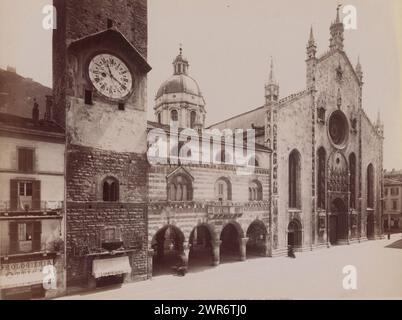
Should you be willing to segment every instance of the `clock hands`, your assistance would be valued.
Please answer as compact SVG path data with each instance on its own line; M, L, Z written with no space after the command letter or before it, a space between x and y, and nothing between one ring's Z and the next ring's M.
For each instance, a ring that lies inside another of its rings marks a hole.
M109 74L112 79L113 80L115 80L120 86L124 86L123 85L118 79L116 79L111 71L109 64L107 64L107 69L108 67Z

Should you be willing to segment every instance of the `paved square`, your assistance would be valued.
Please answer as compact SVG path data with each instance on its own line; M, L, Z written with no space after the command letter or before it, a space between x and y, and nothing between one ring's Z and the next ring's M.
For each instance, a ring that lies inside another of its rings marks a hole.
M212 267L199 272L190 273L184 277L178 277L170 275L156 277L151 280L137 283L125 284L120 287L113 287L88 293L66 297L62 299L191 299L357 299L361 298L370 299L402 299L402 239L401 234L395 234L388 240L369 241L362 243L345 246L338 246L325 249L297 254L296 260L285 257L275 258L256 258L241 262L222 264L216 268ZM354 265L357 270L357 290L344 290L342 283L345 276L342 272L345 265Z

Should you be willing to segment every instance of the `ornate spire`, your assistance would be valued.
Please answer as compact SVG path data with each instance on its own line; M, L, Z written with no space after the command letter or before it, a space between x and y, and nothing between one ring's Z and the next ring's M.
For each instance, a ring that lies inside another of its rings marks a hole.
M339 3L336 10L337 10L336 20L335 21L336 24L340 23L339 9L340 9L342 5L340 4Z
M310 34L309 38L308 45L311 46L315 45L315 41L313 33L313 27L311 26L310 30Z
M344 36L343 38L344 30L344 26L340 19L339 10L341 6L340 3L337 7L337 12L335 22L331 24L330 31L331 36L330 41L330 49L333 50L337 49L342 50L343 50L343 44Z
M356 74L359 79L360 82L362 82L363 78L363 73L362 68L360 62L360 57L358 57L357 64L355 68Z
M269 84L274 84L276 83L275 81L274 70L273 59L271 55L270 66L269 82Z
M307 49L307 59L310 59L315 58L317 50L313 33L313 27L311 26L310 30L310 34L306 49Z
M270 68L269 79L267 84L265 86L265 92L266 102L269 103L273 101L278 101L279 93L279 85L275 78L274 71L273 59L271 55Z

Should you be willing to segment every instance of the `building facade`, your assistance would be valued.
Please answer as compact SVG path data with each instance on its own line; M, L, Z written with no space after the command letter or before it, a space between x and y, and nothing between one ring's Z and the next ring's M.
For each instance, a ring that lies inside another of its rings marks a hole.
M284 253L289 245L298 247L303 250L324 246L349 243L379 237L382 232L381 218L382 206L382 162L383 126L379 118L374 125L367 116L362 105L363 79L362 67L359 62L353 67L343 47L344 35L344 26L340 20L338 11L335 19L330 28L330 46L328 51L318 57L312 28L306 48L306 86L304 90L281 99L279 97L279 84L275 81L272 64L269 80L265 87L265 105L246 113L211 126L211 128L246 128L252 125L265 128L265 142L267 147L272 149L272 185L272 249L273 255Z
M101 6L94 6L93 1L55 0L58 17L58 25L53 37L55 118L66 131L66 190L67 248L67 285L92 288L108 281L117 282L145 279L148 273L147 244L147 180L148 164L146 158L146 94L147 72L151 69L146 61L147 49L147 0L102 1Z
M65 139L64 130L47 119L43 120L32 118L25 118L8 114L0 114L0 149L2 150L0 158L0 222L0 299L11 299L50 298L64 293L65 287L65 267L64 244L65 231L64 222L64 197ZM48 279L48 286L44 285Z
M402 226L402 172L393 170L394 171L384 171L384 185L383 220L383 230L386 232L393 231L397 231L401 230Z

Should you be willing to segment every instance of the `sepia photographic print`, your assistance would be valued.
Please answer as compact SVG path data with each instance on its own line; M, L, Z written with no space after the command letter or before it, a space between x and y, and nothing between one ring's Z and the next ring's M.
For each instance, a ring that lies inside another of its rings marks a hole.
M402 0L55 0L0 0L0 300L159 300L147 313L161 317L193 318L200 315L244 318L251 310L247 300L401 300L402 291ZM174 300L200 301L192 308Z

